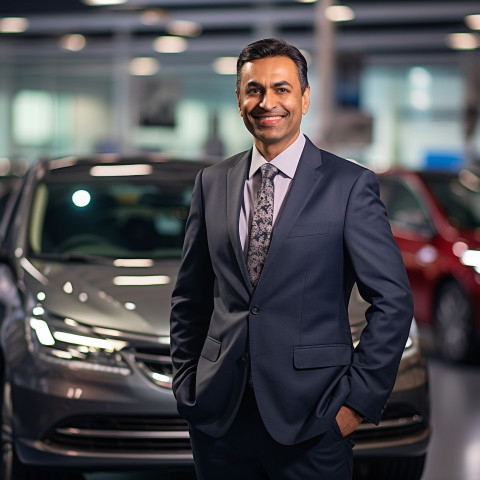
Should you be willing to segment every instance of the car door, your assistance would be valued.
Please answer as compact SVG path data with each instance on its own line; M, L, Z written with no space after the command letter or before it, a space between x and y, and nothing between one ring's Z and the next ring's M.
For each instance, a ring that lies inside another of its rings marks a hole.
M431 301L433 293L433 280L438 275L439 265L439 255L435 243L435 230L425 204L419 194L403 179L399 177L387 176L380 179L381 195L386 207L393 233L401 251L410 282L415 304L415 316L420 323L427 323L431 321L430 315Z

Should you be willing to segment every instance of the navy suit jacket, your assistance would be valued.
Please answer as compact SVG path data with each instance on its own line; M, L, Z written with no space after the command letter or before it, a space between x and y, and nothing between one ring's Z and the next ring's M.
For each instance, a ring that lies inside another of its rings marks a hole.
M374 423L378 423L383 409L393 387L413 315L411 292L400 253L391 232L384 207L379 198L377 177L370 170L318 149L307 139L297 170L274 230L267 258L257 288L252 290L239 237L239 215L252 151L241 153L200 172L195 184L187 227L182 261L172 299L171 324L171 352L174 371L173 388L180 414L206 434L219 438L228 430L239 407L247 380L247 364L251 364L254 391L262 419L271 436L281 444L293 444L323 433L328 429L342 404L350 406ZM353 348L347 310L351 290L356 281L361 295L370 305L366 312L367 323L358 346Z

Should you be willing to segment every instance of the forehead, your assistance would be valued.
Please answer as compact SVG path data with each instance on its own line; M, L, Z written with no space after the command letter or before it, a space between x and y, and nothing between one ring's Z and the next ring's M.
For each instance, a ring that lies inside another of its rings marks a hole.
M243 65L241 73L242 74L241 79L242 84L249 82L267 83L271 81L277 82L284 80L292 84L296 83L300 84L298 77L296 65L293 60L285 56L276 56L272 57L268 57L247 62Z

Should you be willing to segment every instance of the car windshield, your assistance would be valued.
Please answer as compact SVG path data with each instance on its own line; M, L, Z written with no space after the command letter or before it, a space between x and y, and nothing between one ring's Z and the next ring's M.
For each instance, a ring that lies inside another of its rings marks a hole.
M440 175L424 176L425 180L443 208L451 224L458 228L467 229L473 229L480 228L480 179L475 175L468 171L462 171L458 176Z
M54 255L81 258L82 255L115 258L180 258L184 236L184 230L191 198L192 186L181 184L159 185L152 182L135 182L131 180L105 179L93 181L69 181L40 183L37 187L33 202L29 232L30 251L35 255Z

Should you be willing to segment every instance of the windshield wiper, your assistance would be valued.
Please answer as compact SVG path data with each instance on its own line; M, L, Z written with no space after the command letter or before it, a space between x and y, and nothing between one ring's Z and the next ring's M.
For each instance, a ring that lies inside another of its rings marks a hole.
M52 253L40 252L38 253L32 253L29 255L33 258L52 260L56 260L64 262L92 263L98 264L102 264L113 265L113 259L111 258L93 255L89 254L71 253Z

